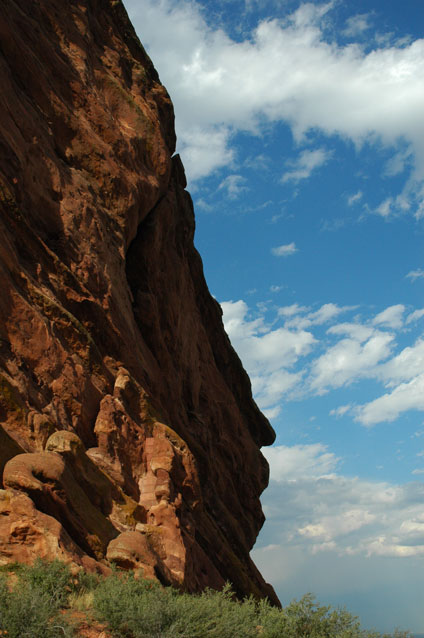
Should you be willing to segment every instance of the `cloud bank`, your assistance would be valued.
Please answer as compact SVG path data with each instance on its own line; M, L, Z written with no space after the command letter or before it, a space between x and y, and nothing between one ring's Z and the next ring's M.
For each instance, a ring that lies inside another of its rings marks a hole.
M263 450L270 464L271 474L270 486L264 494L263 504L267 522L258 545L251 554L264 576L277 587L284 603L308 591L319 591L320 598L335 604L348 605L349 610L355 612L358 606L361 610L361 619L365 625L379 623L379 630L392 631L395 623L416 632L421 631L422 618L419 605L410 598L415 586L421 592L424 581L421 562L424 557L424 483L416 481L402 485L343 476L338 472L342 461L322 444L268 447ZM404 592L402 582L409 583Z
M362 380L377 381L376 392L381 388L378 396L364 404L354 402L333 408L329 415L339 417L347 414L364 426L371 426L383 422L391 422L410 410L424 411L424 336L417 325L418 335L411 345L400 347L398 341L408 327L424 318L424 309L409 311L403 304L395 304L365 319L355 315L351 321L340 321L340 317L356 313L358 308L328 303L314 311L296 304L275 309L271 320L267 319L264 312L250 310L245 301L222 302L224 325L252 380L253 391L260 407L270 416L276 416L281 410L284 402L309 397L322 395L341 388L352 388L352 399L355 395L355 385Z
M299 181L331 159L331 149L311 148L315 130L329 137L335 136L361 147L365 142L392 149L392 158L386 168L388 174L398 174L408 168L402 192L396 197L387 198L375 211L382 216L410 209L418 218L424 214L424 125L422 115L424 96L424 40L391 42L389 37L376 37L373 47L365 49L359 35L370 27L370 16L366 14L353 15L348 21L344 33L347 38L359 38L358 42L337 42L331 34L332 2L320 4L302 3L297 10L282 19L262 19L242 41L235 41L225 32L206 23L199 4L195 2L167 0L126 0L130 15L143 42L154 59L163 81L172 95L176 110L179 145L190 180L207 176L221 167L231 166L237 156L231 140L236 132L245 131L257 136L271 123L284 122L289 125L298 143L308 147L301 151L297 160L283 175L283 181Z

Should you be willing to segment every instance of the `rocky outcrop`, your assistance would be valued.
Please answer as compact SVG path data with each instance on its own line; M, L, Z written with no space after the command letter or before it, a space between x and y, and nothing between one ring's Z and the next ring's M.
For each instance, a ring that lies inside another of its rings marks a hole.
M252 594L277 599L248 556L263 521L259 497L268 481L268 468L259 447L273 442L273 431L252 400L250 382L223 329L220 309L207 290L200 258L193 245L194 217L181 162L176 155L172 103L134 32L120 0L4 0L0 5L0 316L0 470L4 469L0 505L0 563L54 556L105 571L110 561L193 591L231 581L239 595Z

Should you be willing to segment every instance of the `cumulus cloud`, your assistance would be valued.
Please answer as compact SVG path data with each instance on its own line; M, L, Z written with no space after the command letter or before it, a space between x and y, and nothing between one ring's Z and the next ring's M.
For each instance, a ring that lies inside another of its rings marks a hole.
M362 343L370 338L374 333L375 329L371 326L364 324L352 322L343 322L332 326L327 330L328 334L333 335L345 335L351 339L358 341L360 343Z
M263 19L242 41L235 41L221 29L214 29L207 24L197 2L169 0L126 0L130 15L143 42L155 61L163 81L172 95L176 111L180 149L191 181L234 161L234 150L231 146L232 133L243 130L256 135L272 122L284 122L289 124L296 139L301 143L312 130L330 136L337 135L360 146L364 141L376 142L399 153L399 142L413 160L404 185L404 202L416 202L416 215L420 216L424 210L420 207L424 174L424 126L422 120L422 105L424 97L424 39L392 44L387 39L369 52L354 43L343 45L327 39L325 26L331 18L332 3L320 4L302 3L296 11L282 19ZM353 38L369 26L369 20L365 13L349 18L346 28ZM303 171L323 161L324 155L311 155L309 150L301 157L306 163ZM380 214L387 214L402 202L395 199L381 206Z
M409 324L417 321L421 319L424 315L424 309L419 309L414 311L410 314L408 316L405 323L408 325Z
M223 166L227 166L232 164L234 157L234 152L228 145L230 134L228 127L222 126L189 127L180 138L180 151L184 158L185 169L191 180L193 181L206 176Z
M390 422L396 420L401 414L410 410L424 410L424 402L422 395L424 388L424 341L421 336L412 346L407 346L396 355L375 369L373 376L383 382L386 388L390 390L368 403L355 407L353 412L357 421L366 426L372 426L381 422Z
M271 253L275 256L280 257L286 257L291 255L297 252L298 250L294 242L289 243L291 244L282 245L275 247L271 249Z
M364 425L370 426L383 421L390 422L396 420L402 412L413 410L424 410L424 374L420 374L412 379L408 382L402 383L395 387L393 391L385 394L370 402L356 409L356 419Z
M322 148L312 150L306 150L302 151L296 160L289 160L286 165L291 168L282 176L282 183L292 181L297 182L301 180L309 178L313 171L327 163L331 157L332 153Z
M327 593L330 579L337 593L344 591L338 602L349 604L355 590L363 590L364 577L376 587L383 586L387 576L382 576L382 567L387 566L388 574L405 568L409 583L416 572L416 560L424 557L424 490L421 446L409 472L419 480L401 485L385 481L367 480L342 475L343 461L324 443L281 445L263 450L270 465L270 484L262 499L267 520L253 557L264 576L272 582L281 596L293 597L311 589L321 597ZM350 416L366 426L394 419L409 409L424 409L424 337L419 337L411 345L401 348L396 343L398 332L405 338L401 318L410 316L400 304L387 308L364 319L357 316L339 324L338 305L324 304L315 311L294 303L280 309L276 314L296 345L296 328L286 326L294 318L309 318L309 329L298 330L308 334L308 348L300 341L288 357L292 365L278 368L270 347L260 348L263 358L256 357L256 374L253 385L254 391L268 396L270 418L276 418L282 402L295 397L300 386L305 396L344 385L349 388L358 378L374 379L373 391L378 394L378 383L387 389L382 395L364 405L349 403L330 409L331 416L342 418ZM227 321L233 321L232 335L242 335L244 352L252 348L252 338L263 340L269 332L281 336L278 321L266 323L264 316L250 315L247 305L241 301L228 305ZM399 605L398 591L393 593L397 617L392 623L400 622L398 609L403 609L405 622L411 618L410 607ZM335 585L334 570L340 568L340 578ZM419 428L413 437L420 437L424 434ZM252 352L258 352L256 343ZM328 579L328 569L333 576ZM350 575L347 583L345 573Z
M342 313L352 309L353 308L348 306L344 307L340 307L336 304L332 303L325 303L317 311L311 312L301 317L297 316L287 319L285 323L286 327L301 329L308 328L315 325L321 325L330 321ZM284 308L278 310L279 315L284 316ZM295 305L291 307L297 307L297 303Z
M402 304L398 304L389 307L380 313L376 315L373 321L373 325L382 325L393 328L398 328L402 326L403 322L403 315L405 308Z
M303 330L292 331L284 327L274 328L266 324L264 316L251 317L247 304L243 300L235 302L230 301L222 303L224 325L233 345L240 356L251 377L253 391L258 404L265 409L275 411L279 401L300 382L303 373L299 371L293 372L292 368L300 358L304 357L310 352L314 345L315 339L311 333Z
M407 346L398 354L381 366L378 372L378 377L384 381L387 386L395 386L400 382L409 381L417 377L424 372L424 341L421 337L411 346Z
M268 522L266 536L262 541L265 546L271 544L275 547L300 546L307 552L313 553L330 550L339 555L418 556L423 553L424 541L424 516L422 504L424 496L424 484L414 482L403 485L345 477L336 472L340 460L325 446L318 443L309 445L279 446L265 450L270 467L271 483L263 499Z
M266 325L263 318L250 319L248 315L248 306L242 301L236 302L221 302L225 328L233 344L238 351L246 365L253 375L259 371L275 371L292 366L301 357L308 354L315 340L312 334L306 331L290 331L283 327L274 329Z
M340 460L325 446L319 443L309 445L277 446L264 451L270 464L271 478L270 488L265 492L263 503L268 521L262 539L262 546L272 548L275 557L279 550L300 548L305 553L333 552L335 556L368 556L403 557L424 555L424 516L422 504L424 497L424 483L413 482L402 485L344 477L336 472ZM262 558L259 552L254 559L260 563Z
M272 419L280 413L283 401L323 395L341 388L350 389L352 398L348 403L328 409L330 415L338 418L349 416L366 427L395 420L402 414L411 410L424 411L424 335L420 334L410 345L399 347L397 337L407 334L404 329L424 317L424 308L406 314L406 307L401 304L393 305L364 320L338 322L341 314L352 313L357 307L327 303L314 310L295 303L274 310L275 318L271 321L265 320L266 306L252 313L244 301L222 303L225 327L251 378L253 391L260 406L271 411ZM356 396L353 386L364 379L373 380L374 397L365 403Z
M271 413L273 418L279 414L281 410L281 405L277 405L289 392L299 385L302 379L302 372L291 372L282 366L286 365L285 359L280 359L277 354L277 359L280 367L271 371L266 369L269 363L266 357L262 357L261 360L256 362L258 370L258 374L251 375L252 390L257 401L260 407Z
M300 306L300 305L296 303L289 306L282 307L278 309L278 314L279 316L288 317L302 313L306 312L310 309L304 306Z
M268 409L264 409L262 410L264 415L270 420L275 418L279 415L281 411L281 407L277 405L273 407Z
M281 445L263 449L263 453L267 459L270 465L270 478L275 481L295 480L303 477L318 478L332 474L338 465L339 460L333 453L329 452L327 446L319 444L287 446Z
M374 379L381 382L388 391L365 404L353 407L351 404L330 410L330 415L339 417L345 414L352 414L358 422L366 426L371 426L381 422L390 422L396 420L401 414L410 410L424 410L422 395L424 387L424 340L420 336L413 345L405 347L397 354L393 353L396 343L395 333L373 327L380 325L387 328L403 328L402 317L405 309L403 305L390 307L378 314L366 325L351 323L336 324L328 329L327 333L343 337L335 345L331 346L320 356L313 360L310 367L309 386L312 391L322 394L332 389L350 385L363 378ZM420 311L416 311L421 318Z
M343 339L329 349L312 364L310 387L320 393L324 393L330 388L336 388L348 385L361 378L373 376L376 366L389 357L391 353L391 345L394 339L393 335L376 330L367 340L362 343L355 339L349 338Z

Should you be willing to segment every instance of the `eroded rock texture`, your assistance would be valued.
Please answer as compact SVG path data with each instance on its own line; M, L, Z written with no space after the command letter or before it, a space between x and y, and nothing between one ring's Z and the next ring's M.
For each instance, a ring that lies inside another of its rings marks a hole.
M193 246L194 216L181 162L174 154L175 140L172 103L136 36L119 0L2 0L0 7L0 461L4 489L0 491L0 562L58 556L74 563L105 570L111 561L194 591L230 580L238 593L275 597L248 557L263 520L259 497L267 483L268 469L259 447L273 442L273 431L252 400L249 381L223 330L220 308L209 294L203 276L201 260Z

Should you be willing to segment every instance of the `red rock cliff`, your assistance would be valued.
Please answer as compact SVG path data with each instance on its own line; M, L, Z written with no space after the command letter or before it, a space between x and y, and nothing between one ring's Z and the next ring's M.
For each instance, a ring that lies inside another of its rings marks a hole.
M15 560L32 561L35 556L58 557L101 570L112 561L123 567L143 568L146 575L195 591L230 580L239 594L276 597L250 560L249 553L263 521L259 497L268 482L268 468L259 448L273 442L274 432L251 398L250 382L223 329L220 309L207 290L200 258L193 245L194 217L181 162L174 154L175 138L172 103L135 34L120 0L2 0L0 7L0 467L4 489L0 490L0 564Z

